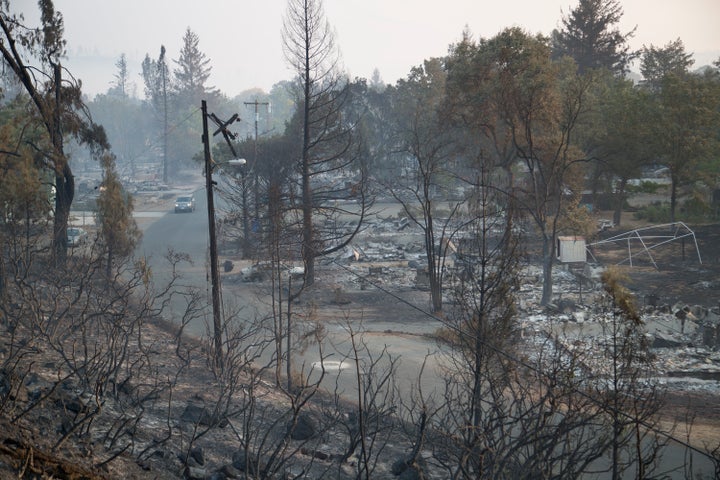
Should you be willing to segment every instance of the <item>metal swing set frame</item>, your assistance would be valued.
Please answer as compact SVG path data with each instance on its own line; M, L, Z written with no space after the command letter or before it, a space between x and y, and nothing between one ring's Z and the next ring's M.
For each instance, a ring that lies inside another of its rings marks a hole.
M594 261L597 261L591 249L593 247L611 243L613 244L626 243L628 255L625 259L618 263L619 266L627 262L632 268L633 264L633 245L635 241L642 246L641 252L635 254L635 258L639 255L646 254L656 269L660 269L659 268L652 254L652 250L673 242L691 238L694 244L699 263L702 264L702 261L695 234L687 225L682 222L674 222L672 223L650 226L633 230L602 240L587 245L587 251Z

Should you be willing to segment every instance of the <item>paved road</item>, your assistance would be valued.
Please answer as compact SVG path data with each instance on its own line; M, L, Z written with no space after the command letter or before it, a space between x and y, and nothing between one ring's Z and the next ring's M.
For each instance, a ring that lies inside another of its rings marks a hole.
M136 220L143 231L143 237L136 251L138 256L146 257L152 270L156 287L171 279L172 270L165 258L170 248L175 252L188 254L193 264L183 263L178 271L183 277L179 282L180 287L193 287L207 293L205 318L189 324L186 330L189 334L200 335L206 333L206 322L212 318L210 288L207 272L208 260L208 226L207 207L204 190L194 192L197 203L195 213L174 213L173 196L163 202L158 202L153 206L153 210L144 210L136 212ZM179 323L185 304L179 296L171 302L167 316L169 320ZM189 186L184 192L191 191Z
M162 258L169 246L178 252L187 252L195 265L182 267L183 285L190 285L206 292L206 313L204 318L189 325L186 332L197 335L206 334L211 317L210 285L208 279L208 229L205 194L202 189L195 193L197 204L196 212L188 214L173 214L171 205L154 212L138 212L138 221L145 234L137 253L149 257L154 274L158 280L167 279L170 273ZM423 361L428 354L431 361L423 378L424 393L428 394L431 389L442 385L442 374L438 372L435 362L439 357L436 345L417 335L438 327L426 322L419 322L413 325L406 322L398 323L388 319L388 321L364 326L369 332L364 335L371 353L375 358L385 349L394 356L401 358L396 375L401 393L405 398L415 383ZM328 376L324 384L325 388L334 389L336 378L339 390L351 398L356 391L356 381L352 363L346 358L351 346L341 321L327 326L329 336L323 346L325 355L331 354L326 365ZM241 284L232 288L232 295L228 294L229 286L224 287L225 297L239 303L254 303L254 284ZM673 446L664 450L664 465L684 465L684 448ZM296 358L297 365L304 363L307 369L320 359L316 349L311 348L303 355ZM695 455L695 471L711 472L711 466L702 458ZM171 305L170 317L179 315L183 307L181 303ZM389 330L396 332L403 331L410 335L389 334ZM683 478L679 471L678 476L670 478ZM390 205L383 211L390 212ZM601 474L594 478L606 478Z
M183 265L180 271L183 276L181 286L191 286L199 289L206 294L205 315L187 326L186 332L196 335L207 335L212 316L209 276L207 203L204 188L195 192L197 207L194 213L174 214L170 202L152 211L141 211L135 214L143 231L143 238L137 253L148 257L157 285L170 278L171 271L163 257L170 247L177 252L188 253L195 265ZM377 358L385 351L400 360L397 365L399 370L398 378L404 390L408 390L419 376L421 366L427 354L436 360L437 345L419 336L439 327L430 321L413 324L393 322L389 319L381 324L353 326L357 331L371 330L366 338L370 356ZM326 387L334 388L337 377L341 391L352 394L356 391L356 381L352 362L348 362L351 346L346 328L339 322L327 325L328 336L323 346L323 355L328 361L324 364L327 374ZM223 285L223 298L226 303L254 306L244 312L249 316L254 316L257 311L268 308L256 297L256 284L242 283L235 285ZM318 371L320 356L317 347L309 347L304 354L295 359L296 365L305 365L306 370L314 366ZM168 314L169 319L178 322L186 304L177 297L171 304ZM422 384L427 392L438 379L438 375L433 373L435 366L429 366ZM385 332L407 332L410 335L396 335ZM368 359L367 352L362 356L365 363Z

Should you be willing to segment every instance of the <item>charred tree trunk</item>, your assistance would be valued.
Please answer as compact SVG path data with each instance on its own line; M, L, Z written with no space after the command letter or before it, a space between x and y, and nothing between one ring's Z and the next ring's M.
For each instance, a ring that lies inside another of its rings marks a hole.
M555 247L554 238L546 234L543 234L543 285L541 303L544 306L549 304L552 299L553 287L553 282L552 273L555 257Z
M64 153L61 107L62 98L61 93L61 64L53 64L55 88L55 105L53 117L52 141L54 150L56 168L55 177L55 207L53 229L53 240L54 252L57 265L64 265L67 257L67 238L66 231L69 219L70 207L74 197L74 177Z

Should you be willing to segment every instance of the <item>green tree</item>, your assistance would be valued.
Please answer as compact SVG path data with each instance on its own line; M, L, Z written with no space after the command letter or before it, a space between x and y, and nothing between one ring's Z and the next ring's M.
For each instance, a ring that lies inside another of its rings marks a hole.
M33 262L35 253L42 249L47 237L47 219L51 211L51 197L50 184L42 180L48 174L42 171L42 156L34 151L30 145L38 142L39 133L33 128L34 120L25 113L24 102L16 100L0 109L0 246L0 304L4 305L6 277L8 273L15 278L25 278L26 271Z
M635 34L635 29L623 35L616 26L621 20L623 13L620 3L616 0L579 0L578 5L562 18L562 29L553 31L552 38L553 52L555 56L568 55L576 61L581 72L591 69L605 68L620 76L627 72L629 62L636 56L630 50L628 40Z
M672 74L681 76L687 74L694 61L691 53L686 53L682 39L678 39L665 45L664 47L656 47L652 45L648 47L643 47L641 54L640 71L643 77L642 84L655 93L661 89L663 80L666 76Z
M179 104L196 106L200 104L203 99L213 102L218 94L216 89L207 85L211 72L210 60L199 48L199 36L188 27L183 38L183 45L178 59L174 61L177 67L173 71L175 95Z
M114 81L110 90L112 93L122 97L128 97L129 95L130 82L129 77L129 73L126 56L123 52L115 64L117 71L114 75Z
M613 208L613 223L620 226L622 210L626 197L627 180L640 177L642 167L651 162L651 151L647 142L649 132L650 104L650 96L644 91L636 87L628 80L615 77L608 80L597 94L604 100L598 103L596 120L593 124L592 137L588 142L588 147L594 151L599 172L605 175L608 181L608 191L612 192L614 197Z
M286 124L292 117L296 109L293 94L293 83L288 80L275 83L271 88L267 99L270 104L268 112L270 119L268 131L274 132L274 134L279 134L283 131Z
M656 160L669 169L671 182L670 189L670 221L675 221L681 186L689 186L702 179L702 173L698 168L718 153L718 125L720 121L720 98L716 81L704 75L691 74L681 75L671 73L664 76L660 84L660 91L656 94L654 106L655 112L651 135Z
M41 15L41 27L30 28L23 24L23 18L9 13L9 1L1 0L0 5L0 51L7 66L27 93L47 137L49 147L44 150L44 170L52 173L54 177L55 198L53 232L54 257L57 263L64 266L67 253L67 241L66 232L70 209L75 193L74 176L65 151L65 135L72 135L81 143L87 145L93 154L98 155L108 147L103 129L88 118L79 83L63 80L63 69L60 61L65 54L64 25L62 15L55 11L52 0L40 0L38 4ZM36 59L39 65L34 66L27 63L28 59Z
M166 92L172 88L172 79L169 74L169 70L165 56L166 51L164 45L161 47L159 56L157 60L152 59L147 53L141 65L141 75L143 79L145 99L153 106L156 111L161 112Z
M548 40L541 36L530 36L517 27L505 30L493 38L474 45L467 38L459 45L450 61L450 84L453 92L462 92L455 107L458 116L488 139L488 150L509 173L503 188L516 199L518 208L528 215L537 230L542 242L543 272L543 293L541 302L546 305L552 298L552 270L555 260L555 241L569 206L576 202L582 186L584 172L582 166L587 159L577 143L576 134L583 118L587 114L589 93L594 81L593 74L579 75L574 62L565 60L553 61Z
M141 233L132 215L133 209L132 195L124 191L115 171L113 155L106 154L102 159L104 175L97 202L97 223L99 227L99 239L107 260L106 267L107 279L112 278L112 271L116 260L126 258L132 254L137 243L141 237Z
M138 173L138 160L146 160L152 149L155 124L141 100L130 97L124 97L112 94L111 89L105 94L99 94L88 104L88 108L97 122L103 125L110 143L113 147L113 152L116 156L116 167L119 173L133 177Z
M236 112L229 113L227 109L229 102L218 90L207 84L211 71L210 60L199 48L199 36L188 27L183 37L183 45L178 58L174 60L176 67L173 71L173 85L171 101L171 118L173 126L168 135L168 145L167 149L169 157L166 163L172 165L170 176L175 175L182 165L191 166L194 157L198 151L197 139L201 134L199 127L201 123L199 116L198 107L204 99L211 106L213 112L223 118L228 118Z
M160 54L157 60L152 60L147 53L142 64L142 75L144 80L146 101L149 105L152 112L160 126L159 130L162 132L162 174L164 183L168 183L169 171L168 148L169 114L169 100L168 96L172 85L165 55L166 51L164 45L160 48Z

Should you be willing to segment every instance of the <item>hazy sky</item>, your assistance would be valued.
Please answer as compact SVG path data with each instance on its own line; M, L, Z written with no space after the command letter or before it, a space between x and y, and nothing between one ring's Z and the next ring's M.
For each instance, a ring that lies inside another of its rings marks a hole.
M276 82L291 78L282 50L280 33L286 4L286 0L54 0L55 8L63 14L69 56L65 63L75 76L83 80L84 92L91 96L107 91L117 71L115 64L122 53L126 55L132 82L142 96L141 63L146 53L156 60L161 45L165 45L172 70L181 48L183 35L188 27L199 36L199 49L211 60L212 72L209 83L231 96L257 86L266 91ZM559 25L562 15L578 4L575 0L324 0L326 17L336 32L336 38L346 70L353 77L370 78L376 67L385 83L393 83L427 58L445 55L449 45L459 40L466 25L475 37L492 37L506 27L519 26L531 33L548 34ZM720 0L620 0L625 14L619 28L624 32L638 26L631 46L638 49L645 45L663 46L681 37L687 52L694 53L695 67L708 64L720 57ZM24 12L27 20L37 18L37 0L11 0L11 10Z

